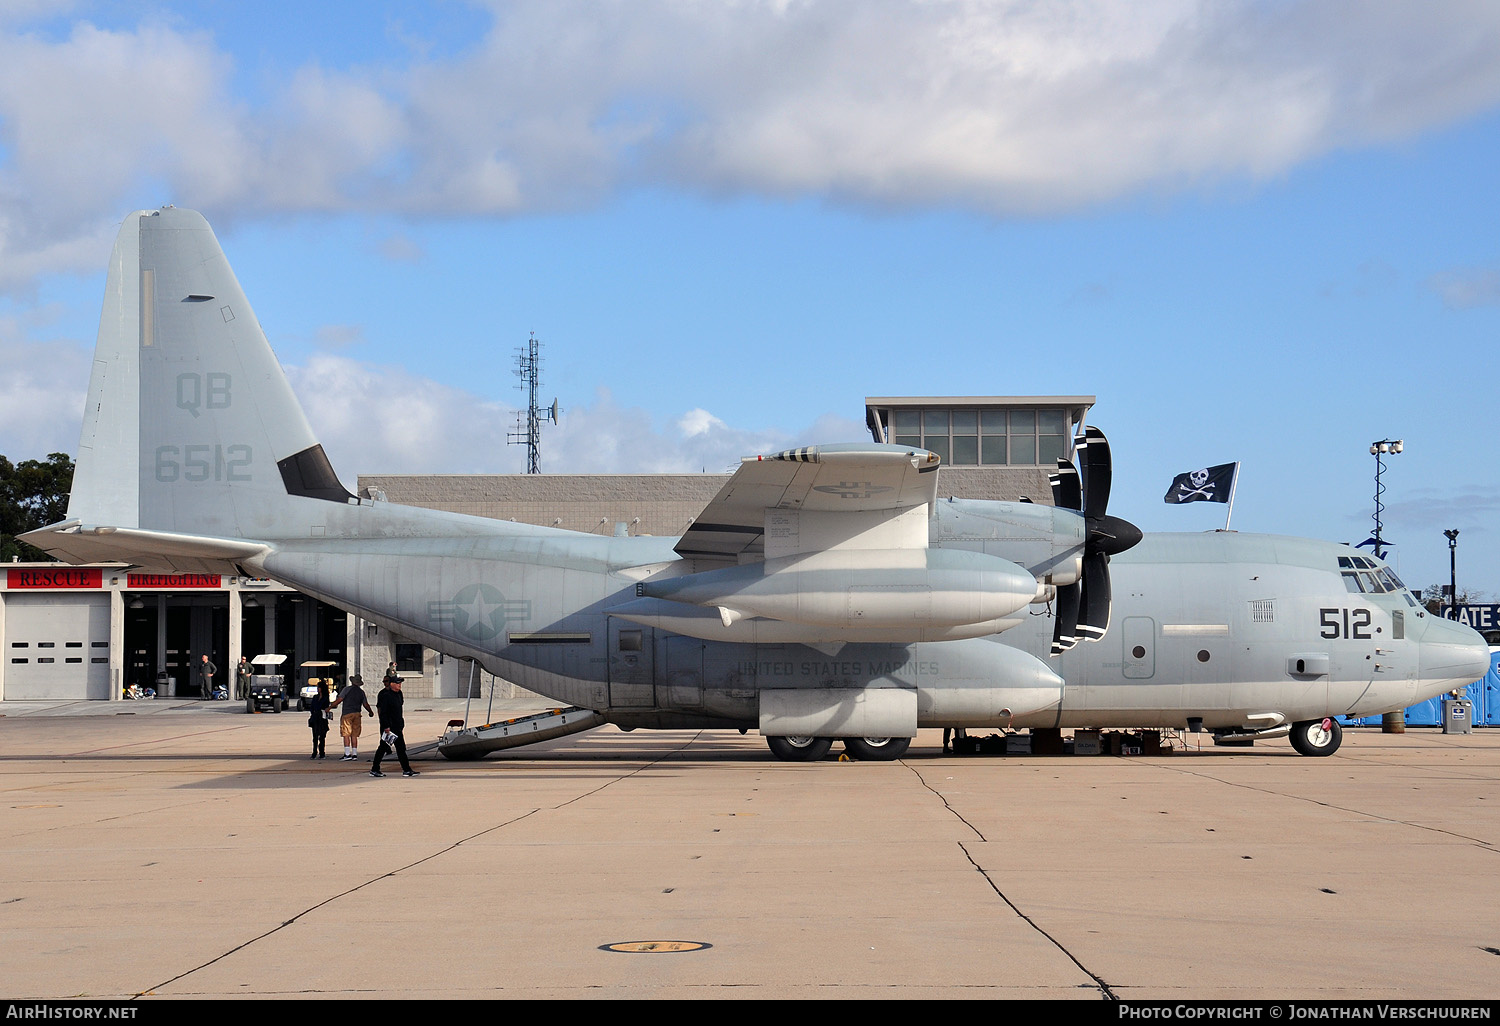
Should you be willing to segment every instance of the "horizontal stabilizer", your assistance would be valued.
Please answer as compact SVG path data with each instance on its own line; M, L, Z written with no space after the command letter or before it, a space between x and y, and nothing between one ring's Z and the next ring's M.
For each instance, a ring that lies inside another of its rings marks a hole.
M20 535L22 540L41 549L55 558L71 563L119 562L154 570L179 573L238 573L237 564L257 562L271 551L269 546L257 542L213 538L139 529L81 525L76 521L66 521Z

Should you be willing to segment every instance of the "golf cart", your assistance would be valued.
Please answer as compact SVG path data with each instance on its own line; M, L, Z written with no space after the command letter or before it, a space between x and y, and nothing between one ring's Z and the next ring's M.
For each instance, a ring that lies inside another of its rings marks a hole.
M304 673L304 682L299 692L298 709L304 712L308 707L308 703L316 696L320 680L327 683L330 701L336 694L333 669L339 664L331 661L309 661L301 664L300 668Z
M263 711L279 713L288 707L288 698L283 674L276 672L288 657L283 654L269 653L255 656L250 661L257 671L251 676L249 690L246 700L246 713Z

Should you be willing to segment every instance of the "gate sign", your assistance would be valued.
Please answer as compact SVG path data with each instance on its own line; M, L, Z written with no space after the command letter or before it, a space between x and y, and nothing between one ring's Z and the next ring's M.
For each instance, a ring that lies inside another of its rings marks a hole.
M1487 604L1458 604L1457 609L1457 620L1479 631L1500 630L1500 603L1489 603ZM1445 607L1440 614L1450 619L1451 607Z

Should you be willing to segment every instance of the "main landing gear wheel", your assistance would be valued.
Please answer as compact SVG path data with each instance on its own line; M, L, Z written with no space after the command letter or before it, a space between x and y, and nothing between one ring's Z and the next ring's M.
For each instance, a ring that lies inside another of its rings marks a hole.
M844 749L853 759L864 761L893 761L902 757L908 749L911 739L902 737L880 737L854 738L843 738Z
M1299 722L1293 725L1290 732L1290 740L1295 750L1305 756L1330 756L1340 747L1342 736L1342 729L1339 723L1330 718L1320 720Z
M819 761L827 756L832 746L832 739L806 736L768 736L767 741L774 756L783 761L795 761L802 762Z

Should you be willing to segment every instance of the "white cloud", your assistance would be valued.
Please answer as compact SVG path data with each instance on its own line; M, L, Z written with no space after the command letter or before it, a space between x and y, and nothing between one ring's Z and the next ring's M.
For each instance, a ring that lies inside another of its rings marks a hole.
M1492 268L1471 268L1445 272L1432 277L1428 284L1441 298L1445 306L1455 309L1461 309L1500 304L1500 271Z
M0 453L15 461L44 457L53 451L76 455L91 363L88 350L69 340L40 342L23 339L15 319L0 319L0 366L6 369L0 376Z
M491 29L458 55L352 67L302 66L264 100L246 101L233 91L240 69L209 31L146 22L132 30L105 30L79 20L64 39L25 31L26 5L0 20L0 288L18 288L34 275L57 269L95 270L107 255L111 224L129 209L169 202L209 209L217 220L293 210L494 216L577 207L637 185L823 197L886 206L960 204L1000 215L1063 211L1145 190L1174 190L1229 178L1264 179L1332 149L1396 141L1495 106L1500 99L1500 6L1453 0L1417 5L1349 5L1322 0L1268 4L1245 0L1058 0L1052 3L883 0L709 3L651 0L622 3L496 0Z
M685 438L692 438L710 433L715 429L725 427L724 423L707 411L702 409L693 409L683 416L678 422L679 429Z
M523 430L517 409L391 366L378 366L323 352L286 372L315 432L346 485L353 486L359 474L451 473L521 473L527 464ZM707 411L696 409L684 414L663 431L644 408L619 406L609 391L601 388L590 403L563 411L559 424L542 424L539 462L544 473L672 473L723 472L733 469L743 457L808 444L848 441L865 437L863 427L841 418L825 417L801 431L736 429Z
M382 239L377 246L377 250L383 258L396 262L419 263L425 258L425 247L405 234L395 234Z

